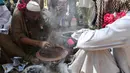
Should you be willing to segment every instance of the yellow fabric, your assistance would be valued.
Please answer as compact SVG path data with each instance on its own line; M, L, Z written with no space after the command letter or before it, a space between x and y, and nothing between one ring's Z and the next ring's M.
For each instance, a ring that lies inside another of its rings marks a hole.
M44 0L44 8L48 9L48 0Z

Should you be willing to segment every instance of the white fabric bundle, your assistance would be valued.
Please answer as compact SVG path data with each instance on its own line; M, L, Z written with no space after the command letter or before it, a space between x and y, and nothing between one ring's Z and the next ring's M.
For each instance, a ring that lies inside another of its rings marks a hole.
M0 33L2 33L7 34L8 32L9 26L11 25L11 21L12 17L10 12L5 5L1 6L0 7Z

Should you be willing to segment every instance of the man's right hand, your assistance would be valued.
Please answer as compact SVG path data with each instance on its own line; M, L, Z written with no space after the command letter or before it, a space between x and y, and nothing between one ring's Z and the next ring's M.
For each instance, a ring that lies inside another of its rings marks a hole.
M51 46L51 44L49 42L45 41L41 41L39 45L40 48L44 48L46 46Z

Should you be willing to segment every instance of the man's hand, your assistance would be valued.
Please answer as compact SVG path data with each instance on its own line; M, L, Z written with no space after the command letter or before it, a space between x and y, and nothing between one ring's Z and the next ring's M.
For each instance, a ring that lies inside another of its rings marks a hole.
M40 48L44 48L46 46L51 46L51 44L49 42L45 41L41 41L39 45Z

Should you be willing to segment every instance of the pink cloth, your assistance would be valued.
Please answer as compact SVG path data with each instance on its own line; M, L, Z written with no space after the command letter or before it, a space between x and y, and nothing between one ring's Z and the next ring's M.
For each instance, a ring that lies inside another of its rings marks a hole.
M74 45L75 43L71 38L67 40L67 43L70 45Z

